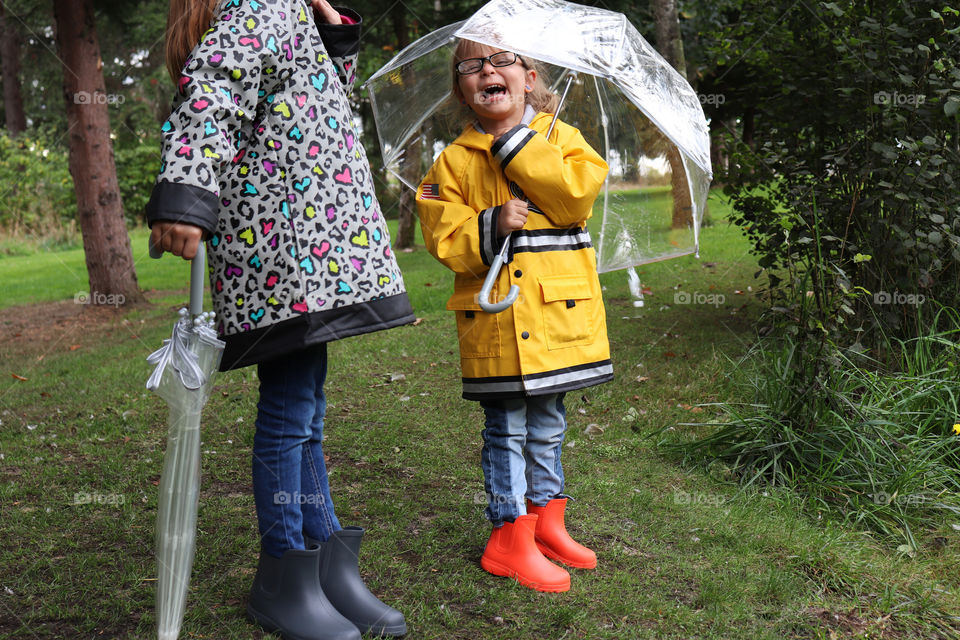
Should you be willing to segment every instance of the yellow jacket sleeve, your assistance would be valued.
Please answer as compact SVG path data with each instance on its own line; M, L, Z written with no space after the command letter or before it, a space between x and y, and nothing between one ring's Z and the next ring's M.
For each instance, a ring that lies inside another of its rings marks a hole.
M527 198L541 209L551 222L559 227L581 224L591 216L593 204L606 177L608 166L601 156L591 148L578 130L559 121L555 127L556 143L549 142L542 134L523 125L519 125L501 136L492 146L491 152L499 162L507 177L518 184Z
M417 208L425 244L430 253L446 266L458 274L471 275L478 278L484 277L490 264L501 247L501 240L497 236L497 219L501 206L494 206L479 212L468 206L460 184L451 162L450 154L443 152L417 189Z

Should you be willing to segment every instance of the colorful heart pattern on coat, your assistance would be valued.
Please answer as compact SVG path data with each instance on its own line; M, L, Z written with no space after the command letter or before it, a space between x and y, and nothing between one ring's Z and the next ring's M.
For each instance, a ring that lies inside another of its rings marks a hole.
M220 207L216 230L208 245L214 304L221 334L229 335L275 324L300 314L363 303L404 292L404 284L389 246L390 238L374 192L373 180L345 93L356 78L355 54L346 57L332 56L327 53L312 15L275 0L232 0L220 3L210 29L186 63L178 88L178 102L162 130L164 145L160 179L216 192Z

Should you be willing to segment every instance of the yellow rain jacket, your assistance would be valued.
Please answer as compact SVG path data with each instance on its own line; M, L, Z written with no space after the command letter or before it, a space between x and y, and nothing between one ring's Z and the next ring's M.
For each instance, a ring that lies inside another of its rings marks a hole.
M545 137L553 115L533 112L528 106L525 121L496 140L471 125L442 152L418 189L417 204L424 240L429 251L455 273L454 292L446 306L455 312L460 346L464 398L476 400L542 395L592 386L613 379L595 252L585 225L609 167L588 144L578 130L558 120L549 142ZM489 266L503 244L496 231L500 205L511 199L526 197L530 203L530 213L524 228L513 232L508 264L503 266L491 298L500 301L513 283L520 287L520 297L509 309L495 315L481 311L478 295Z

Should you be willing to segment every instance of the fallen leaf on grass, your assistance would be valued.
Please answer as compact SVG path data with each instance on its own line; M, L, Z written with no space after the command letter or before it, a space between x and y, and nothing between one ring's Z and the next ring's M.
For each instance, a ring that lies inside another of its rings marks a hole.
M642 383L648 381L650 378L647 376L643 376L641 375L636 378L637 383Z
M15 374L11 374L14 379L21 381L28 381L28 378Z
M75 345L70 345L69 348L70 351L75 351L81 348L81 345L77 344L73 344Z
M599 425L595 423L591 423L586 426L584 430L584 433L589 436L600 435L604 434L604 428Z
M418 317L412 324L412 326L417 326L421 324L423 320L423 319Z

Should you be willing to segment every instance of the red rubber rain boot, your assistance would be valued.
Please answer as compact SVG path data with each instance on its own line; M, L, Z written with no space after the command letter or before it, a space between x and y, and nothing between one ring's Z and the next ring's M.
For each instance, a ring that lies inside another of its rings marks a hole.
M568 572L547 560L537 547L534 540L534 533L537 522L537 516L528 514L517 518L513 523L507 522L500 527L493 529L480 562L482 568L492 574L513 578L522 585L538 591L551 592L564 592L570 590L570 576Z
M570 537L565 528L564 515L567 498L560 498L549 501L546 506L540 507L535 505L528 501L527 506L528 514L536 514L538 518L535 530L535 539L536 545L543 555L571 567L589 569L594 569L597 565L596 554L588 548L576 542Z

